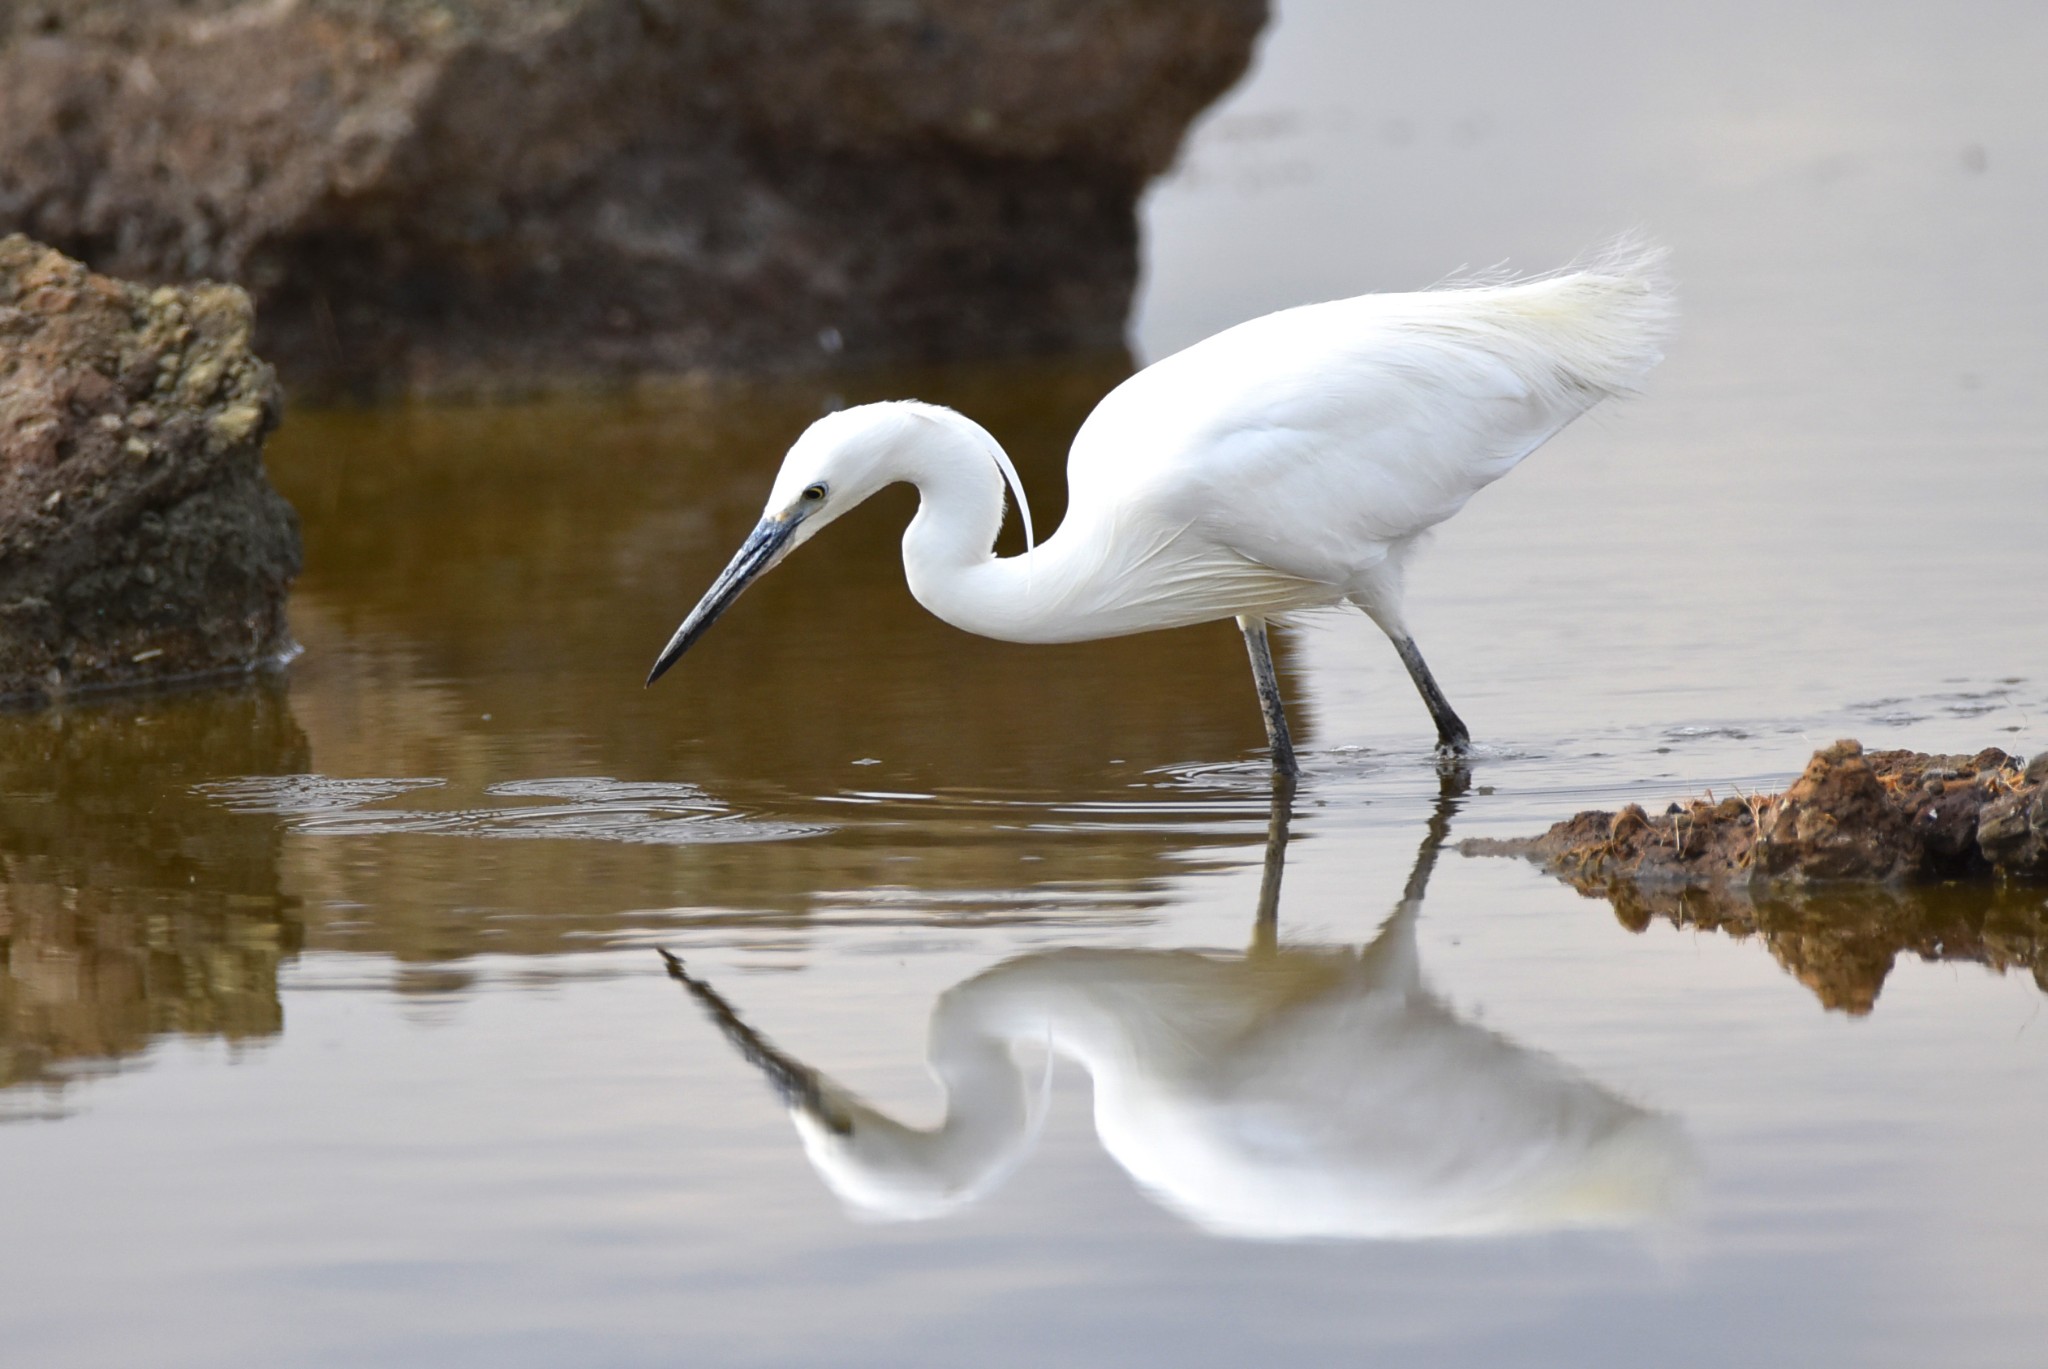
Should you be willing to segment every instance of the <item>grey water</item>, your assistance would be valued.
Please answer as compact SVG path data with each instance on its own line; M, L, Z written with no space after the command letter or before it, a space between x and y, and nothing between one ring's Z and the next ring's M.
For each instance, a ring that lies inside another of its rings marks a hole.
M1383 637L1357 616L1313 617L1278 640L1307 772L1278 858L1243 648L1229 624L1065 648L1023 648L962 637L911 602L893 552L909 502L884 497L776 570L654 691L646 664L752 521L783 444L831 404L910 393L965 409L1011 446L1043 527L1057 521L1065 440L1131 361L1091 356L516 404L294 413L270 460L305 521L310 562L291 609L305 652L283 680L0 719L0 1359L26 1365L1290 1365L2037 1366L2048 1343L2048 890L1964 888L1789 904L1742 922L1692 904L1621 905L1455 843L1534 831L1576 810L1777 788L1835 737L1936 751L2048 751L2048 110L2037 90L2048 19L2030 5L1441 7L1288 2L1245 83L1207 116L1145 210L1147 274L1131 338L1139 362L1268 308L1498 267L1541 270L1630 227L1672 246L1681 334L1643 396L1580 421L1443 529L1413 571L1411 616L1434 669L1480 741L1466 788L1443 787L1427 718Z

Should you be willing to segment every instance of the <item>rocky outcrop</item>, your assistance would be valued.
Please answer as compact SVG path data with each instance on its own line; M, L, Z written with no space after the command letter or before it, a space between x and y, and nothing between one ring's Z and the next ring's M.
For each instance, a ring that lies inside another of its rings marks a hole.
M263 476L263 439L279 420L281 397L272 370L250 352L251 312L247 296L232 285L150 289L91 274L78 263L18 235L0 239L0 702L32 702L79 692L242 671L277 659L289 649L283 596L302 559L296 516Z
M1469 854L1524 855L1569 878L1620 878L1644 884L1794 885L1841 881L1892 884L1990 876L2048 878L2048 752L2027 763L1994 747L1968 757L1895 750L1866 753L1855 740L1844 740L1815 754L1798 780L1783 795L1746 795L1693 801L1652 817L1636 804L1616 812L1584 811L1532 839L1468 841L1460 848Z
M1466 841L1463 853L1529 856L1587 896L1610 901L1621 923L1639 932L1656 922L1762 940L1775 958L1829 1007L1858 1015L1870 1011L1898 955L1981 964L1997 971L2023 971L2048 992L2048 900L2026 881L2048 878L2048 752L2026 763L1994 747L1967 757L1894 750L1867 753L1851 739L1817 752L1786 793L1700 799L1653 816L1636 804L1616 812L1584 811L1531 839Z
M295 386L446 391L614 379L651 372L804 367L841 353L855 360L1118 346L1136 273L1135 199L1172 157L1189 120L1245 69L1267 0L280 0L32 0L0 11L0 219L122 275L164 281L206 276L242 282L259 303L263 348Z

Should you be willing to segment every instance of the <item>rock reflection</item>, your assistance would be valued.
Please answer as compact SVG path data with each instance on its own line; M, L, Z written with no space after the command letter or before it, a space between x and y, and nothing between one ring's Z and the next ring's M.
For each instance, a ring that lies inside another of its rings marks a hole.
M1693 1167L1690 1149L1676 1121L1628 1102L1556 1060L1462 1019L1423 980L1414 936L1425 889L1465 781L1461 774L1447 781L1399 904L1372 942L1360 950L1281 945L1276 924L1287 822L1284 798L1276 800L1259 909L1250 951L1234 958L1190 951L1064 950L1018 956L953 987L933 1007L928 1060L947 1097L944 1121L928 1132L903 1125L776 1047L745 1023L717 992L671 957L668 968L786 1101L811 1164L853 1209L894 1218L932 1217L969 1204L1001 1183L1027 1153L1044 1108L1040 1085L1015 1057L1018 1046L1042 1046L1087 1068L1094 1086L1096 1127L1104 1148L1160 1203L1215 1234L1261 1238L1381 1238L1473 1235L1632 1224L1669 1209Z
M1996 972L2025 971L2048 993L2048 890L2020 885L1998 887L1955 885L1916 888L1844 887L1757 893L1725 886L1654 888L1627 881L1571 881L1583 894L1610 900L1620 923L1638 933L1660 920L1677 927L1720 932L1741 940L1756 935L1782 967L1813 992L1826 1008L1860 1016L1871 1012L1899 955L1908 953L1926 961L1979 963Z
M141 1051L165 1032L251 1039L281 1030L277 969L302 943L302 925L279 890L279 834L269 821L226 818L190 786L218 774L289 770L306 765L306 744L277 681L257 680L239 688L0 716L0 1029L0 1087L30 1086L0 1105L0 1118L56 1109L65 1081Z

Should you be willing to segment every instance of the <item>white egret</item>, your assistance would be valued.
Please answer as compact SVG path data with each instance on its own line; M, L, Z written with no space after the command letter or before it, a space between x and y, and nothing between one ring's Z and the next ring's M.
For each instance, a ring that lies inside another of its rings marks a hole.
M1069 510L1057 533L1037 545L1020 479L997 440L963 414L904 400L851 407L815 421L787 452L757 527L658 656L647 683L666 672L753 580L832 521L891 483L914 483L921 503L902 540L905 571L914 596L938 617L969 632L1021 643L1073 642L1234 617L1247 642L1276 769L1290 778L1297 770L1265 628L1285 613L1352 602L1386 631L1429 709L1443 749L1461 751L1470 735L1431 675L1402 614L1403 571L1419 538L1600 399L1633 390L1657 361L1673 312L1660 249L1626 241L1577 267L1547 277L1353 298L1285 310L1235 326L1137 372L1105 397L1075 435L1068 462ZM1017 557L995 557L1006 483L1019 504L1028 550Z
M899 1219L931 1218L972 1203L1021 1164L1036 1131L1032 1080L1013 1049L1039 1045L1085 1066L1094 1085L1094 1124L1104 1148L1155 1200L1218 1234L1265 1238L1412 1238L1630 1225L1669 1209L1683 1193L1695 1158L1674 1120L1627 1101L1557 1060L1461 1018L1421 978L1415 932L1426 881L1448 825L1449 798L1440 808L1395 914L1363 950L1279 945L1276 928L1279 821L1252 949L1244 957L1164 950L1065 949L1025 955L992 967L940 995L931 1015L928 1062L946 1097L944 1118L930 1130L904 1125L769 1043L667 951L668 967L782 1095L812 1166L856 1211Z

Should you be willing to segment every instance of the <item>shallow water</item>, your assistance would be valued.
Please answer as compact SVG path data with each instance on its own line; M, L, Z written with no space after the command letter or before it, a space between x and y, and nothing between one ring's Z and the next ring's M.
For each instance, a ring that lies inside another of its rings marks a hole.
M19 1364L1282 1364L2037 1365L2046 1342L2048 1053L2041 890L1956 890L1774 910L1754 936L1591 900L1517 862L1464 858L1438 839L1526 833L1581 807L1775 787L1834 736L1937 750L2048 750L2047 276L2038 259L2048 140L2029 65L2048 33L2032 10L1727 11L1712 25L1620 8L1533 20L1289 4L1250 83L1213 115L1148 209L1151 270L1134 341L1149 356L1248 312L1496 261L1543 267L1634 221L1675 247L1685 330L1647 396L1578 424L1447 526L1416 568L1411 614L1437 673L1482 741L1465 791L1444 792L1424 716L1386 643L1361 619L1318 618L1280 641L1308 769L1276 875L1259 721L1230 626L1050 649L971 640L922 614L893 559L909 497L884 498L768 578L654 691L638 686L652 655L752 522L776 452L830 405L912 392L974 413L1017 455L1042 528L1057 524L1064 442L1127 361L1086 358L529 405L295 414L272 453L310 547L292 618L307 651L282 681L0 718L0 1213L0 1347ZM956 1124L938 1150L894 1129L940 1122L927 1044L950 1076ZM680 955L697 991L668 978L654 946Z

